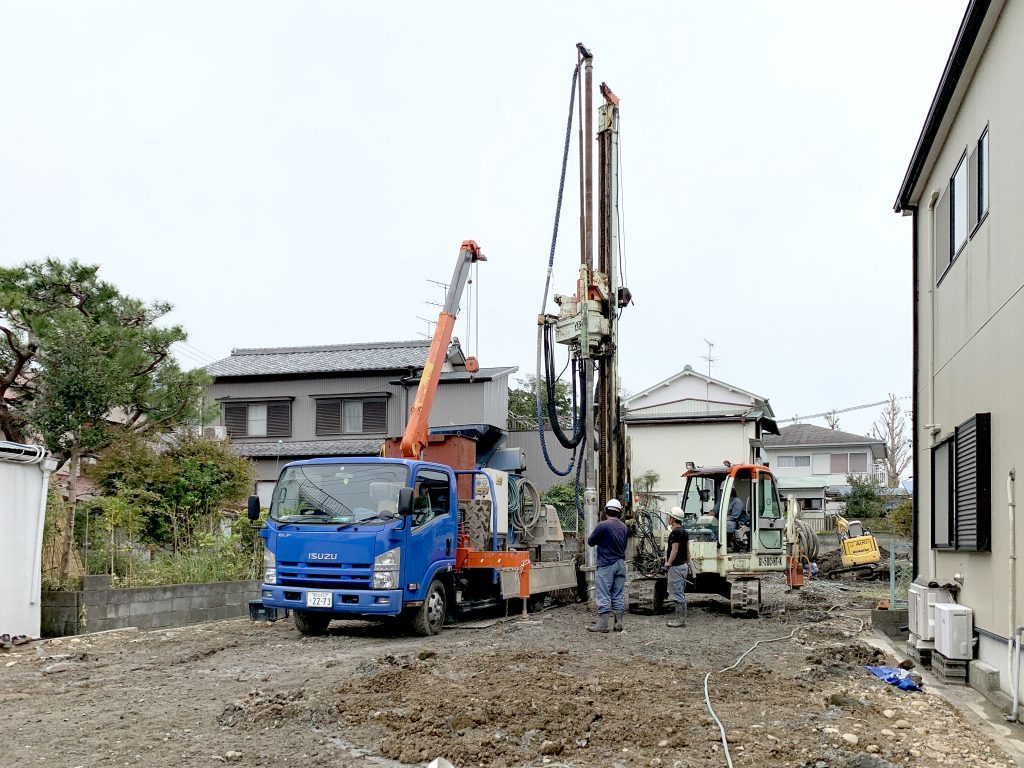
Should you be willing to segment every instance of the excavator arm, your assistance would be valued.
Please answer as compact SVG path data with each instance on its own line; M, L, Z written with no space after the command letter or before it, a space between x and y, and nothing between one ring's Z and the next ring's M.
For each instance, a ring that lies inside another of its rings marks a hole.
M477 262L486 260L475 241L467 240L462 243L455 269L444 305L439 315L426 362L417 389L407 426L402 439L401 448L403 457L409 459L419 459L428 438L428 422L443 366L451 340L462 295L469 276L471 266Z

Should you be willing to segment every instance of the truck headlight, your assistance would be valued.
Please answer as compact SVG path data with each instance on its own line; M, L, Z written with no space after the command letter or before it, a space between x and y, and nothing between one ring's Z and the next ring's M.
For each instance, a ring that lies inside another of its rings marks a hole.
M264 583L271 584L276 584L276 559L274 553L266 547L264 549Z
M393 589L397 586L399 575L401 550L397 547L375 557L373 571L373 589Z

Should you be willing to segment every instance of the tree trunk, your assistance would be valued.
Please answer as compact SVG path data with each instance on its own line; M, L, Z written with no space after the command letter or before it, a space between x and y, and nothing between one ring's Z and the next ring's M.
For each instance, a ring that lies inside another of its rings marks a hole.
M77 483L80 460L80 449L76 441L72 448L69 463L68 495L67 504L67 514L65 524L63 550L61 562L60 577L61 584L66 582L69 574L74 543L74 534L77 493Z
M0 434L6 440L17 443L25 443L25 436L23 430L15 418L14 414L6 403L0 400Z

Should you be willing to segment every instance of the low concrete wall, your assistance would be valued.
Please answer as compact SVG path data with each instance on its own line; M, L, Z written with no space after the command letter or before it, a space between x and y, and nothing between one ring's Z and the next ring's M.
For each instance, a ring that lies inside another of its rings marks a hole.
M142 629L174 627L207 621L248 616L248 601L259 596L259 581L238 581L197 584L184 584L124 589L111 589L108 576L89 576L84 578L82 590L74 592L42 592L42 635L49 637L71 635L133 626Z

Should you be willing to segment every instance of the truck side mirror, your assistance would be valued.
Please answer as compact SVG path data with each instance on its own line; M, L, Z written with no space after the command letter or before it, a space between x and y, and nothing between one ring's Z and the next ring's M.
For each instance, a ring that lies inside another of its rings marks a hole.
M250 495L248 498L248 518L254 522L259 519L261 512L261 503L259 497L256 495Z
M413 507L414 493L412 488L408 487L399 488L399 496L397 510L399 515L406 516L413 514Z

